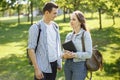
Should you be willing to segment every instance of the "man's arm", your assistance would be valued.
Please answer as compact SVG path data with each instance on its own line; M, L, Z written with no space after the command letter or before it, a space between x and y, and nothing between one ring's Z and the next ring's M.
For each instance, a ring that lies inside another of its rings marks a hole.
M28 53L33 65L35 72L36 77L37 79L41 79L44 78L42 71L39 69L36 58L34 49L28 49Z
M38 65L36 60L35 53L34 49L28 49L28 53L33 65L34 69L38 69Z

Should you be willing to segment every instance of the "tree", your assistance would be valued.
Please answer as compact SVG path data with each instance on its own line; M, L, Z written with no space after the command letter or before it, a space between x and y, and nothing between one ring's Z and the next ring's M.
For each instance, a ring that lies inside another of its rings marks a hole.
M4 13L6 10L13 9L14 8L13 4L14 5L15 0L0 0L0 11L3 12L3 15L1 16L4 16Z
M91 4L92 8L96 10L97 12L98 10L99 16L99 29L102 29L102 14L106 12L104 11L108 8L107 7L105 3L108 1L106 0L88 0L91 2L90 6Z
M115 23L115 16L118 15L116 14L120 12L120 0L109 0L111 1L107 2L106 6L107 4L107 8L106 13L111 16L112 16L113 22L113 26Z
M63 21L66 22L66 18L65 15L67 6L65 4L67 4L67 0L60 0L56 0L56 2L60 7L61 8L63 9L63 13L64 17L63 16ZM64 3L62 2L64 1Z
M31 14L31 26L33 23L33 9L35 8L39 8L40 12L41 11L44 5L47 1L51 1L49 0L28 0L30 3L30 8L31 12L30 10Z
M31 26L33 23L33 2L32 0L30 4L31 12Z
M69 14L72 10L73 12L73 5L71 0L56 0L56 2L59 6L62 10L63 8L63 16L64 14L63 19L64 23L66 20L66 14L69 10ZM67 4L67 5L66 6L66 4Z
M30 15L29 17L30 13L30 2L28 0L27 5L27 16L28 16L27 20L29 23L30 19Z

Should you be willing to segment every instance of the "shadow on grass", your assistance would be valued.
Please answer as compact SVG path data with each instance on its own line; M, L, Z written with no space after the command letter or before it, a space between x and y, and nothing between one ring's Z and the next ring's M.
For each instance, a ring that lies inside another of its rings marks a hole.
M26 56L20 55L16 56L18 55L12 54L10 55L9 55L5 57L0 59L0 80L24 80L22 79L27 80L31 80L33 73L32 74L33 69L32 68L27 62Z
M24 40L26 40L28 35L28 28L31 26L28 24L22 24L18 25L17 23L11 23L13 24L9 23L1 23L0 26L0 41L1 39L0 44L4 44L14 42L18 42Z
M34 72L33 68L30 64L29 66L27 59L28 60L25 55L18 55L13 54L9 55L5 57L0 59L0 80L33 80ZM63 71L58 71L57 80L59 79L62 80L64 79L64 75Z
M111 76L111 74L116 74L116 73L120 74L120 58L118 58L115 63L107 64L109 63L104 63L104 69L106 73L107 76ZM120 77L120 76L119 75L119 77Z
M116 57L118 57L115 61L115 63L108 63L104 62L104 66L105 76L111 76L116 75L114 76L115 80L119 80L120 78L119 74L120 76L120 54L118 53L120 49L120 41L119 43L120 39L119 35L120 33L120 28L115 28L111 26L109 27L101 29L103 30L99 30L93 29L91 32L91 33L93 40L93 45L98 45L99 50L103 52L102 54L104 54L103 55L107 53L103 53L107 50L106 48L108 48L112 51L107 55L112 54L111 58L113 59L114 58L115 60L115 57L114 55L117 54L119 55L117 56ZM111 46L113 47L109 46L111 44L115 44L118 46ZM104 55L103 58L105 58Z
M119 35L120 33L120 28L108 27L106 28L101 29L103 30L99 30L95 29L91 30L92 39L93 41L93 45L98 45L101 50L105 51L106 50L101 47L105 46L103 47L108 47L108 45L113 44L115 44L120 45L120 41L119 43L120 39ZM109 47L112 49L120 49L120 46L115 48L113 47Z

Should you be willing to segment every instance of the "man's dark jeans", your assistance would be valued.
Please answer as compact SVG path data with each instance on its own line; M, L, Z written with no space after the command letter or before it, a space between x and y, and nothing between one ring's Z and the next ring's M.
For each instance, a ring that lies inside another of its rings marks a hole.
M51 64L52 72L53 73L44 73L43 71L44 79L40 79L42 80L55 80L57 71L57 61L49 63ZM41 80L39 79L38 79L35 77L34 76L34 80Z

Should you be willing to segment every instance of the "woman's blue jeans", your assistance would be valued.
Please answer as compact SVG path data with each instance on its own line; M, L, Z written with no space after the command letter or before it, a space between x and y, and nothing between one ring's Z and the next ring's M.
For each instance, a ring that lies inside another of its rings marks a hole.
M85 80L87 73L87 69L85 65L85 61L75 62L72 61L74 60L66 60L64 67L65 79L66 80Z

